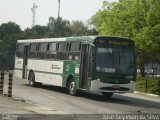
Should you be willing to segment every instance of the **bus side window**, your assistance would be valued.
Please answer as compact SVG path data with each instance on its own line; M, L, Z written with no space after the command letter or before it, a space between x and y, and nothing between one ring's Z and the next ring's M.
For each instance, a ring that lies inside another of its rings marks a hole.
M48 43L40 43L42 44L37 44L37 57L41 59L45 59L46 58L46 54L48 46Z
M79 60L80 56L80 52L81 46L80 42L71 42L70 46L69 55L69 59L72 60Z
M68 47L69 43L65 42L60 42L58 45L57 58L59 60L67 60L68 58Z
M22 58L24 54L24 44L20 44L22 43L18 44L17 45L16 52L16 56L20 58Z
M37 45L38 44L34 43L30 45L30 52L29 57L32 58L37 58Z
M49 43L48 48L48 50L46 56L47 59L56 59L56 57L57 51L56 53L57 48L57 44L55 43Z

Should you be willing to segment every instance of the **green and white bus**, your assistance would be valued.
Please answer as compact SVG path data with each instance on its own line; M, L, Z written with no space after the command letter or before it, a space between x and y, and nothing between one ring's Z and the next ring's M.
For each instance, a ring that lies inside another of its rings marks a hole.
M113 93L120 93L133 92L135 84L136 78L135 53L135 48L134 43L132 40L125 38L105 36L83 36L79 37L53 38L36 39L18 40L17 42L15 62L15 75L23 79L29 80L29 85L34 86L38 83L48 84L58 86L69 88L69 95L76 95L77 90L81 90L89 92L101 92L104 97L111 97Z

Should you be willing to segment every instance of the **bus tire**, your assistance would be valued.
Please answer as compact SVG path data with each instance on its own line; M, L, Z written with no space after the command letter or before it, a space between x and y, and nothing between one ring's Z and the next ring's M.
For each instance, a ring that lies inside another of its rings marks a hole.
M36 85L35 80L35 76L34 72L31 72L29 76L29 86L35 87L35 83Z
M109 92L102 92L103 97L106 99L108 99L112 97L113 93Z
M77 91L75 82L74 78L70 78L69 87L69 94L73 96L77 95Z

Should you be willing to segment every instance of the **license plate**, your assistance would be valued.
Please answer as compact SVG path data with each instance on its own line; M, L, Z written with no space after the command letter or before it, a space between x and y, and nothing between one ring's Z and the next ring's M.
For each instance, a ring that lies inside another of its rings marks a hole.
M112 85L112 88L117 89L121 88L120 87L119 85Z

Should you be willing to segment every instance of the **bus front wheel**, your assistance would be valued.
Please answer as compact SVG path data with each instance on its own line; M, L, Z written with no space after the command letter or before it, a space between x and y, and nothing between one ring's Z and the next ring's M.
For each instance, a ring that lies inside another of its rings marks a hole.
M109 99L113 94L114 93L106 92L102 92L102 94L105 99Z
M72 77L69 83L69 94L73 96L77 95L77 93L75 81Z

